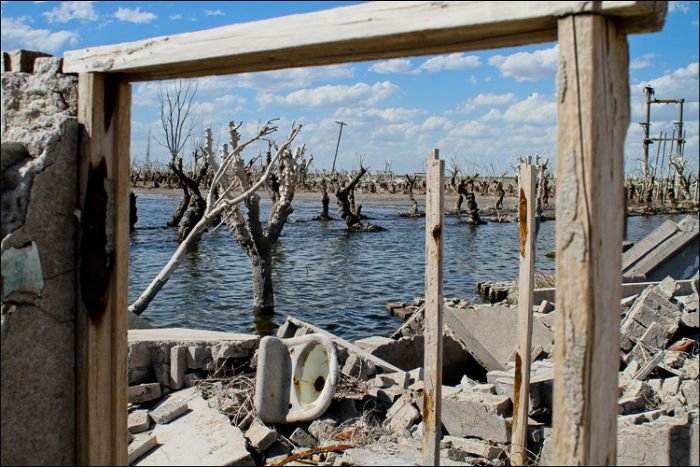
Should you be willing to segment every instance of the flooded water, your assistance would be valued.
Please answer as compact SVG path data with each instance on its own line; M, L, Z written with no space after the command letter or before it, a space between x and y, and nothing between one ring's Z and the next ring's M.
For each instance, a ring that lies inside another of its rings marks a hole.
M400 323L385 312L387 302L410 300L424 294L424 219L399 218L396 213L408 210L409 202L393 201L374 204L367 200L363 210L372 223L385 227L387 231L376 233L348 234L342 221L320 222L311 220L320 212L320 201L295 201L295 208L274 251L274 281L276 313L271 321L280 325L287 314L306 320L351 340L372 335L390 335ZM189 252L182 264L142 316L155 327L183 327L236 332L269 332L269 321L255 322L252 312L252 283L249 260L223 225L217 231L206 234L197 247ZM446 217L444 240L444 296L465 298L474 297L476 283L485 280L512 280L518 276L518 231L516 223L504 224L491 223L476 227L461 223L454 217ZM175 230L164 226L180 200L178 195L144 194L138 196L137 203L139 220L130 238L129 269L129 298L131 303L156 275L177 247ZM536 270L553 273L556 263L543 255L555 247L554 221L541 224L537 242ZM628 227L628 239L636 242L669 217L630 217ZM263 209L269 207L269 201L263 200Z

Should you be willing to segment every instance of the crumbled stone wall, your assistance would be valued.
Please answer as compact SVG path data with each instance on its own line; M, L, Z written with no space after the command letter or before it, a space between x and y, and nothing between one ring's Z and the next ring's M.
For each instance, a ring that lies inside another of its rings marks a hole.
M77 76L61 74L61 59L38 53L21 51L2 54L2 158L2 221L0 226L2 259L1 390L2 440L1 459L2 465L51 465L75 463L75 316L76 276L75 271L78 143L77 102Z

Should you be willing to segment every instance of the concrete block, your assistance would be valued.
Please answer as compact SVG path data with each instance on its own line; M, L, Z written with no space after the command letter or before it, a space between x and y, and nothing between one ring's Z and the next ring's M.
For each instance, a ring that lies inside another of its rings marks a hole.
M133 434L141 433L149 429L150 423L150 419L147 410L137 410L132 412L128 416L128 431Z
M657 286L660 292L664 294L668 299L670 299L675 296L677 291L678 291L677 284L676 280L669 276L665 277Z
M362 380L365 380L376 373L376 367L373 363L363 359L355 354L350 354L347 359L341 370L342 373L348 376Z
M174 390L180 390L184 385L185 374L187 369L187 362L188 348L185 346L177 345L170 348L170 387Z
M645 397L637 395L639 396L633 396L620 398L618 402L618 413L621 415L625 415L633 413L645 410L646 402Z
M297 329L297 326L288 320L284 320L286 321L278 328L277 333L277 337L282 338L288 338L293 337Z
M135 386L130 386L128 389L128 402L137 404L150 401L161 398L161 388L159 383L150 383L148 384L143 384Z
M670 301L666 295L657 286L649 286L641 293L639 297L632 306L622 322L621 329L621 346L623 350L629 351L633 346L644 334L649 327L655 322L661 326L666 332L666 337L669 338L677 331L680 319L680 309L678 305Z
M289 437L289 440L295 445L299 447L310 448L316 448L318 445L318 440L302 427L297 427Z
M444 436L441 442L441 447L446 447L460 451L462 456L467 455L481 457L481 458L493 460L499 457L504 452L503 449L488 442L477 438L463 438L452 436Z
M404 395L397 399L387 413L384 425L393 433L399 434L409 430L421 417L420 413L414 405L410 395Z
M201 344L202 345L192 345L188 347L187 366L190 369L208 370L212 369L213 360L212 356L211 349L205 345Z
M681 321L685 326L690 328L697 329L700 327L700 312L697 311L697 305L694 311L690 312L686 311L681 314Z
M160 384L162 389L170 388L170 366L165 363L161 363L155 365L154 369L157 382Z
M157 441L156 436L149 434L137 434L128 446L128 462L130 465L146 454L157 446Z
M634 425L628 425L621 427L618 431L617 465L634 465L641 466L664 465L674 466L681 465L698 465L698 447L697 440L698 422L685 415L680 417L661 416L657 419L651 422Z
M505 396L466 392L462 391L442 398L442 422L450 435L461 437L476 437L486 440L501 443L510 442L511 422L505 418L511 416L512 408L510 399Z
M687 380L682 382L680 389L681 392L685 398L688 409L698 408L700 404L699 402L700 382L696 379L692 380Z
M158 424L166 424L177 418L187 412L188 408L187 401L176 397L168 397L165 401L161 402L155 409L150 412L150 417Z
M338 420L332 417L325 416L315 420L310 424L308 428L308 432L316 439L321 442L330 438L338 424Z
M279 435L277 431L268 427L262 423L255 421L248 429L245 434L245 436L253 449L260 453L264 452L268 448L277 441Z
M265 465L273 465L289 456L291 452L288 446L280 442L275 442L272 446L265 451Z

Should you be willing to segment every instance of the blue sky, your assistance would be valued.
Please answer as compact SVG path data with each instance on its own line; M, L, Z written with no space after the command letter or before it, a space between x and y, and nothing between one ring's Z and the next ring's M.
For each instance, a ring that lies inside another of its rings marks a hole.
M517 158L538 153L555 160L556 130L555 74L557 66L556 42L525 47L379 61L199 79L195 110L198 132L209 126L224 144L228 120L245 121L244 130L250 134L261 121L279 117L280 138L286 135L293 120L304 124L297 142L307 144L307 154L314 154L313 169L330 169L338 135L338 120L346 121L338 159L339 168L356 169L360 155L371 170L383 170L389 162L396 173L421 172L432 147L440 148L442 158L455 161L468 171L484 174L511 172ZM336 7L360 2L2 2L2 50L25 48L60 55L67 50L118 43ZM690 166L697 167L699 140L698 2L671 2L663 32L629 36L632 119L625 148L628 173L639 168L642 151L640 122L644 117L644 85L654 85L657 98L686 98L685 113L687 136L685 154ZM150 128L154 138L160 134L158 95L159 83L135 83L133 89L132 158L143 162ZM670 135L677 112L677 106L656 105L652 107L652 135L666 130ZM166 152L152 141L151 160L166 160Z

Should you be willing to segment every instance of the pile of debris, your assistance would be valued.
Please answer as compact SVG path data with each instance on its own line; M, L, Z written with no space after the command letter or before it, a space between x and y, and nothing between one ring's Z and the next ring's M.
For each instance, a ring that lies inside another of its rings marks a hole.
M311 422L288 424L265 424L257 417L253 403L257 337L193 331L175 330L130 330L130 403L130 463L137 465L169 464L169 459L185 459L192 464L283 465L294 461L322 465L401 465L421 463L423 378L423 302L413 301L414 312L391 337L369 337L352 343L290 316L278 330L278 337L285 338L314 333L324 334L335 344L341 373L332 404L324 414ZM698 464L698 281L697 274L691 288L669 278L622 300L619 415L618 422L618 464L652 465ZM441 463L448 465L505 465L509 463L513 398L517 309L508 305L472 306L466 302L450 300L444 306L444 335ZM553 362L550 358L554 345L552 327L556 310L547 300L534 308L528 447L531 462L549 463L551 459Z

